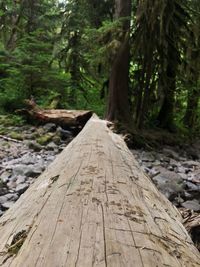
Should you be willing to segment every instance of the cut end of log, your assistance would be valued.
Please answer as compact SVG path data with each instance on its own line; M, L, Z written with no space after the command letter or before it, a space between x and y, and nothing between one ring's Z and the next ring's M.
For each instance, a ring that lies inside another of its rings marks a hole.
M33 100L26 100L25 103L26 103L27 109L25 109L17 110L17 113L22 115L28 118L29 121L35 122L43 124L48 123L54 123L60 126L65 128L66 126L83 127L93 114L92 111L82 110L74 110L54 109L43 109L38 106Z

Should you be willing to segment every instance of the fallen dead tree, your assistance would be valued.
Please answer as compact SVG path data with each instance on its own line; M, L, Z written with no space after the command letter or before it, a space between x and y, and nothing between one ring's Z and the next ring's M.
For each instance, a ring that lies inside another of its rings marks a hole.
M198 267L200 260L199 253L181 222L181 217L178 211L172 205L156 188L151 181L141 170L122 139L108 129L105 122L93 116L82 131L68 146L14 205L0 220L0 266L23 267L53 267L57 266L74 267L110 266L139 267L168 267Z
M18 143L22 143L22 141L11 138L0 134L0 138L1 138L7 141Z
M84 126L85 124L89 119L92 115L92 111L79 110L75 110L55 109L43 109L38 106L33 100L26 100L26 104L27 108L25 109L18 110L17 113L26 116L29 120L38 122L43 124L46 123L50 123L48 122L55 123L63 127L68 126Z

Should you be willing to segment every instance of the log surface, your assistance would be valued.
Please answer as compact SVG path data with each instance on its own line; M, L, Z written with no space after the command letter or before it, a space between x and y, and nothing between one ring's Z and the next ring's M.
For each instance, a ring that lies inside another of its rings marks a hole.
M30 111L31 116L36 120L42 123L52 122L62 126L83 126L92 115L92 112L90 111L78 110L64 110L60 109L50 110L43 110L42 109L38 110Z
M156 188L148 177L143 173L125 144L121 137L111 132L107 127L105 122L93 116L81 132L66 148L37 180L3 216L0 220L0 266L19 267L104 267L111 266L116 267L120 266L127 267L198 267L200 260L199 253L192 242L181 222L181 217L177 210L171 204Z

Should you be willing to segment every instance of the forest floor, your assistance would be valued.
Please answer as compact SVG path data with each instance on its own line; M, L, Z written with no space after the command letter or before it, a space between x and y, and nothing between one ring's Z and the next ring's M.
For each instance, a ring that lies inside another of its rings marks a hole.
M14 204L14 203L26 190L44 170L66 146L73 138L73 132L66 131L52 123L49 123L43 126L32 126L28 125L18 126L0 126L0 216ZM131 149L131 150L144 172L148 174L159 190L176 206L183 212L188 211L200 214L200 142L197 142L191 146L182 146L178 145L174 146L164 145L163 144L153 149Z

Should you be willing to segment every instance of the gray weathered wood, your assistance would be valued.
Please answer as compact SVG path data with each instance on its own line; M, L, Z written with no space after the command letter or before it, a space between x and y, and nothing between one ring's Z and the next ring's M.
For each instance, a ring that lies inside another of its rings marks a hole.
M179 213L164 196L160 194L149 178L141 171L134 158L126 146L121 137L111 132L107 127L105 121L100 120L96 117L92 117L83 130L68 146L4 216L0 220L0 266L23 267L98 267L111 266L116 267L120 266L129 267L184 267L198 267L200 260L199 253L192 242L181 222L181 217Z

